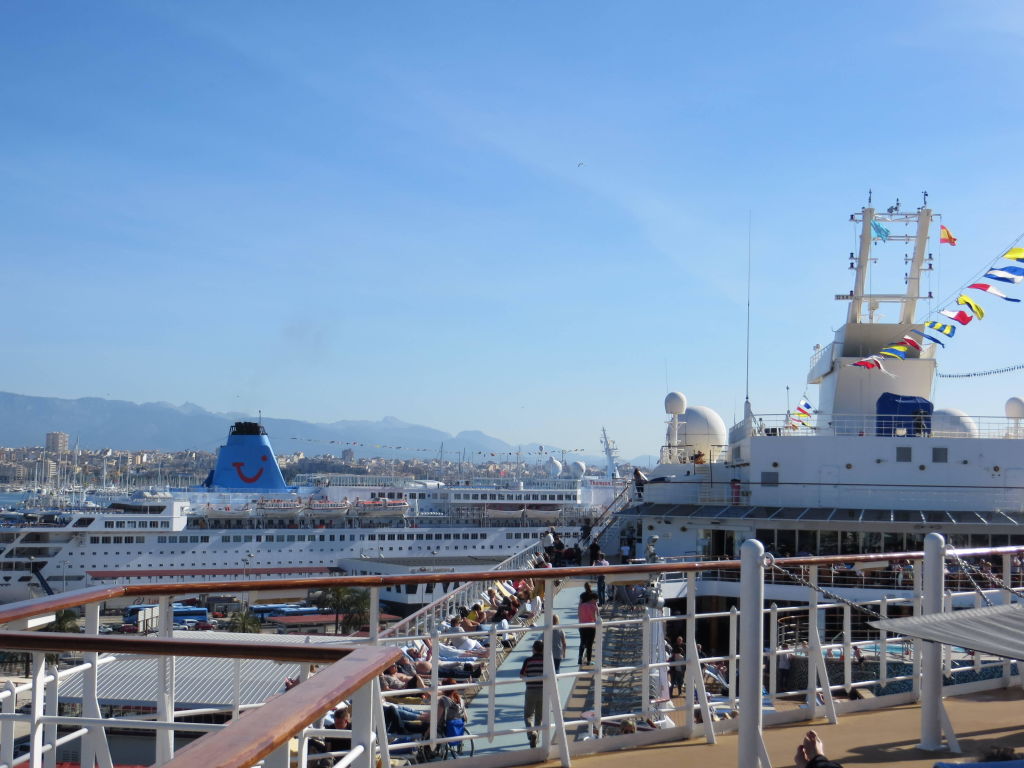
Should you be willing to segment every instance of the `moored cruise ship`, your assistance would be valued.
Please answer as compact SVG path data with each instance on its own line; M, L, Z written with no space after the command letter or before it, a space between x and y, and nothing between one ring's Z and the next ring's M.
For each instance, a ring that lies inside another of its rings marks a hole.
M669 426L659 463L622 519L632 520L625 529L643 547L655 536L659 556L735 557L743 540L756 537L777 555L918 551L928 531L941 531L955 548L1024 544L1024 401L1014 396L1005 401L1005 417L970 417L958 409L933 407L936 350L972 319L965 306L978 318L978 303L965 294L937 320L916 320L933 212L924 206L913 213L879 212L867 207L850 218L860 226L860 250L853 260L854 288L849 294L835 297L849 302L847 317L830 344L815 349L806 383L819 386L817 410L805 399L789 414L759 414L746 402L743 418L729 430L714 410L688 405L682 393L670 393L664 402ZM872 252L883 230L887 240L902 240L912 247L905 293L869 293L868 271L877 255ZM1024 277L1024 269L1015 265L1024 251L1011 248L1004 260L993 263L984 278L1017 285ZM1008 298L986 282L970 284L981 301L988 294ZM894 223L907 226L908 235L889 235Z
M552 526L571 542L604 512L622 486L618 480L590 479L580 472L569 478L555 476L542 481L485 481L450 487L438 482L389 477L331 475L305 478L310 485L287 486L265 432L260 424L242 421L234 425L204 486L181 491L143 493L100 509L19 512L0 515L0 603L87 586L138 581L221 581L257 577L303 577L339 574L344 560L433 558L440 562L478 556L496 561L523 550Z

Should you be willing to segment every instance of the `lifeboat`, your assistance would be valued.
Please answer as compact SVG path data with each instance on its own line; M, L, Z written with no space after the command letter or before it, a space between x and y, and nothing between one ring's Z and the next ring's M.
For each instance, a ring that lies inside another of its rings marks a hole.
M322 498L311 498L306 501L305 509L309 512L333 517L346 515L352 505L347 498L343 500L334 500Z
M297 514L303 507L302 502L297 499L286 499L264 498L260 497L257 501L256 505L258 509L284 515Z
M403 516L409 509L408 501L402 500L374 499L372 500L357 500L352 508L353 513L362 517L396 517Z

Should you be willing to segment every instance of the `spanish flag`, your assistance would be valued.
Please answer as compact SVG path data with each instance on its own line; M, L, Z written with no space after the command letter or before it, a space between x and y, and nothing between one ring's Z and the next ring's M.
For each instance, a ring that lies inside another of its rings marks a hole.
M957 240L945 225L940 225L940 244L948 244L954 246L957 244Z

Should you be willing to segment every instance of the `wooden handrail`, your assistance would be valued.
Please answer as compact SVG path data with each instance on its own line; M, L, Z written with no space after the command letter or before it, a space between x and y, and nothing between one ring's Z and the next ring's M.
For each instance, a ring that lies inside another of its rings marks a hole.
M284 744L296 733L368 683L402 655L397 649L364 646L320 671L289 691L270 699L260 709L247 712L223 729L206 735L178 751L173 759L164 764L162 768L246 768L253 765Z
M351 655L361 647L323 644L230 641L230 640L175 639L156 637L120 637L100 635L30 631L26 632L0 632L0 648L39 652L64 652L69 651L150 655L164 655L224 658L264 659L303 663L329 664Z
M316 590L338 586L365 587L382 587L426 583L485 582L498 578L507 579L530 578L539 579L592 578L598 575L632 574L636 575L740 569L740 560L614 565L600 567L590 566L547 569L527 569L500 571L464 572L440 574L339 576L296 579L255 579L217 582L180 582L164 584L139 584L87 588L0 607L0 624L53 611L119 597L152 597L164 595L292 589ZM923 560L923 551L911 552L855 554L777 558L775 562L782 567L793 567L858 562L874 562L890 560ZM986 548L956 549L957 555L968 556L1024 553L1024 545Z

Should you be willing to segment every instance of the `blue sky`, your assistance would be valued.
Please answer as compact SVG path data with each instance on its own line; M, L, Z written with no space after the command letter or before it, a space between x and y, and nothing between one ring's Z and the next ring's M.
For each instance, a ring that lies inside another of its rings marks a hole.
M874 188L876 203L918 206L922 189L961 245L933 250L942 260L928 287L940 298L970 279L1024 230L1021 84L1024 13L1016 3L706 4L658 3L135 3L5 2L0 27L0 233L7 326L0 389L28 394L197 403L202 407L321 421L392 416L454 432L476 428L509 441L537 441L596 452L602 424L629 457L655 452L662 441L666 384L731 419L742 408L748 215L753 255L751 398L756 411L779 413L802 393L812 346L829 342L847 307L831 297L851 289L847 255L854 246L849 216ZM940 355L940 371L975 371L1022 362L1017 336L1023 309L990 299L991 312ZM1024 394L1020 373L939 385L936 404L999 416L1007 396ZM894 247L891 286L902 289L900 251Z

